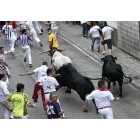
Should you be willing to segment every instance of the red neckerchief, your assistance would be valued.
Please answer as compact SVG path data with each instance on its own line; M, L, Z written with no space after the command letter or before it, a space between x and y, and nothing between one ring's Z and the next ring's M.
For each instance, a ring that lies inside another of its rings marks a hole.
M98 90L103 91L110 91L106 88L97 88Z

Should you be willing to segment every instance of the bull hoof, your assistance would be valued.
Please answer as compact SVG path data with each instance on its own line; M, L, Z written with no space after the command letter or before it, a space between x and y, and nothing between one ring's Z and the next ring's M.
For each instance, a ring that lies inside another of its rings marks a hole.
M84 112L88 112L88 110L86 109L84 110L82 111Z
M84 112L88 112L88 109L84 106L80 109Z

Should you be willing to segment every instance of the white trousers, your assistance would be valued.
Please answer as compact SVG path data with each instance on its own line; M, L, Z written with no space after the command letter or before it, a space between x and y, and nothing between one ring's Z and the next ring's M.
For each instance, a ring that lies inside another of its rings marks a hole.
M16 41L17 37L17 31L18 30L14 29L14 38Z
M27 115L19 117L15 117L11 114L10 118L13 119L29 119L30 118L29 115Z
M51 27L52 31L56 36L58 32L58 26L57 25L53 25L52 23Z
M16 50L14 48L15 38L6 38L6 42L8 47L8 51L6 52L14 52Z
M37 36L37 34L35 30L36 29L32 29L30 32L30 36L35 39L39 44L40 40Z
M114 119L113 115L113 111L112 108L105 108L103 109L99 109L98 111L101 116L102 119Z
M36 28L39 34L43 32L41 32L42 27L38 21L34 21L35 23Z
M28 57L28 60L29 64L33 64L32 63L31 50L29 45L25 45L27 46L22 46L21 48L24 54L24 59L25 57L27 58ZM27 56L26 56L26 55L27 55Z
M10 114L12 114L4 107L3 102L0 102L0 104L4 113L4 119L9 119L10 118Z
M5 83L6 81L7 86L9 86L9 79L7 75L6 74L7 77Z

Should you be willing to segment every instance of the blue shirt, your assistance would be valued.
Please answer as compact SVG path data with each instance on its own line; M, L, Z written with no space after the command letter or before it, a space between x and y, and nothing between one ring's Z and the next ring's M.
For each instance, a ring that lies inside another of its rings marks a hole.
M50 100L47 104L47 111L48 119L53 119L57 118L55 119L59 118L61 117L59 116L63 114L61 108L60 109L60 104L56 101L52 101Z

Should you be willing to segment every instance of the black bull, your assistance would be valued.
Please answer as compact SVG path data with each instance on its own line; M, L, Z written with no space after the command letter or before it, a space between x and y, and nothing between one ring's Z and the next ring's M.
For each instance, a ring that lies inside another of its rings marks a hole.
M131 83L132 79L133 78L125 76L122 69L121 65L115 63L117 62L115 62L117 59L117 57L113 57L112 55L108 55L103 58L101 58L101 61L104 62L102 69L102 79L106 79L108 83L108 87L110 90L110 84L112 81L114 86L116 85L115 81L118 81L120 92L119 96L122 97L122 91L123 77L125 77L129 79L129 83L130 81Z
M56 77L57 81L59 82L60 86L67 87L67 88L75 90L79 95L82 100L85 101L86 97L86 95L91 93L94 89L95 90L94 86L91 81L90 78L86 77L81 74L70 64L66 65L63 65L59 70L58 69L56 73L59 73L60 75L60 77ZM97 79L93 79L91 80L95 80ZM95 105L94 101L93 99L93 102Z

